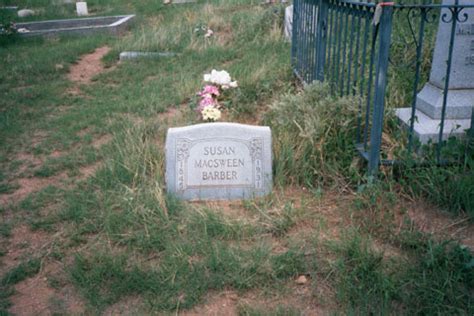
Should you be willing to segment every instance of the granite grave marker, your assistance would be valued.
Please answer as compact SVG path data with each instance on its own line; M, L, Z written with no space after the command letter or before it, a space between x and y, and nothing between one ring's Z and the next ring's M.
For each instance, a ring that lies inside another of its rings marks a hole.
M460 14L461 22L457 23L455 32L452 63L448 92L443 139L464 134L465 130L469 128L474 104L474 8L464 8ZM430 141L437 142L439 136L448 56L452 24L444 22L442 18L444 14L449 21L452 15L449 9L444 8L441 12L432 65L429 81L417 95L417 102L416 121L414 127L415 136L423 143ZM409 126L411 118L411 108L404 108L396 110L396 115L405 125ZM443 5L453 5L455 0L443 0ZM472 0L460 0L458 4L472 4ZM468 16L464 22L464 14Z
M167 133L166 144L166 183L167 191L182 199L189 200L217 200L248 199L265 195L271 192L272 184L271 132L269 127L254 126L231 123L208 123L178 128L170 128Z

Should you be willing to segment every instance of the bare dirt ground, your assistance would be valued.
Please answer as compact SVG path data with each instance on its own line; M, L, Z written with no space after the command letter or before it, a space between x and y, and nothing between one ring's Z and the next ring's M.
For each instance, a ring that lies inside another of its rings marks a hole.
M46 262L39 273L33 277L25 280L15 285L15 294L10 298L12 305L10 312L16 315L50 315L57 314L80 315L84 314L85 309L85 305L81 298L72 286L64 284L54 287L51 286L51 281L53 280L61 282L61 279L66 279L62 264L57 262Z
M67 284L67 276L61 263L47 259L42 261L40 272L33 277L24 280L15 285L15 294L9 298L12 304L9 311L16 315L45 315L60 314L79 315L84 314L85 305L82 299L71 285ZM59 158L68 153L56 150L47 155L37 155L24 151L17 153L14 159L21 162L20 168L10 176L16 185L16 189L6 194L0 194L0 205L7 208L3 216L11 219L15 216L12 209L29 195L42 190L49 186L68 186L67 182L78 180L83 180L94 175L97 169L101 166L101 162L81 167L78 176L71 180L66 171L50 177L36 177L31 175L33 171L41 167L48 158ZM6 253L1 259L0 276L24 261L34 258L40 258L48 253L58 236L37 230L33 231L26 224L21 224L12 229L10 237L6 241ZM79 84L92 84L92 78L105 70L101 61L102 57L110 51L110 47L101 47L92 53L82 57L77 64L72 67L67 79ZM46 132L41 131L32 135L30 147L35 149L48 136ZM111 141L113 136L105 134L93 140L92 145L95 149L99 149ZM80 91L77 85L74 89Z
M472 251L474 251L474 223L470 222L468 217L460 216L452 216L451 214L445 213L429 203L422 201L417 201L409 204L408 209L408 215L420 231L432 234L438 237L449 240L453 239L458 241L467 247Z
M104 72L105 69L101 61L104 56L110 51L110 47L105 46L97 49L92 53L82 56L78 63L72 66L68 75L68 79L73 82L80 84L88 84L92 82L93 77L100 73Z

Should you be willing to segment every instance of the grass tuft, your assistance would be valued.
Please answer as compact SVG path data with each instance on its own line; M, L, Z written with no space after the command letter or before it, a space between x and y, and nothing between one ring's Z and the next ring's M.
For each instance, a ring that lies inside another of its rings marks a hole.
M275 181L280 184L288 184L295 183L317 187L318 185L339 183L358 179L358 172L353 167L354 152L353 148L357 113L355 100L347 98L335 98L331 96L328 87L319 83L310 85L299 94L295 95L288 95L272 105L265 117L265 122L271 126L274 137L274 157Z

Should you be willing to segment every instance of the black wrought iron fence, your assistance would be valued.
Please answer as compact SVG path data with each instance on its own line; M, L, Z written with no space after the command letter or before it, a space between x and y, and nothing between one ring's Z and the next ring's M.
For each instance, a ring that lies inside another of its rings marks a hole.
M407 134L404 150L410 154L415 152L419 141L436 144L436 160L442 162L441 151L448 134L446 128L472 129L472 116L474 105L474 82L459 82L463 80L474 81L474 3L470 0L420 0L413 4L389 2L366 2L351 0L294 0L292 47L292 63L295 74L306 84L315 80L328 82L334 95L350 95L356 98L359 108L356 147L359 152L368 162L369 174L375 174L380 164L392 164L397 162L385 153L381 156L382 139L386 101L394 108L405 106L409 108L397 110L397 115L406 126ZM419 120L425 118L425 111L429 116L429 123L435 132L421 135L417 129L423 129ZM439 47L437 51L445 52L433 56L435 41ZM453 57L456 49L465 49L462 55ZM459 43L454 39L464 35L469 35ZM457 68L453 80L453 65ZM437 98L437 100L426 100L426 98ZM471 113L466 116L467 109ZM469 120L471 125L465 126Z

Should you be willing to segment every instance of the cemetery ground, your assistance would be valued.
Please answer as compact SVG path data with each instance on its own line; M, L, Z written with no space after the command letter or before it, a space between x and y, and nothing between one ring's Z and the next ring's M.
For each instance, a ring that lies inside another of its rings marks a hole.
M382 168L379 182L367 186L364 167L352 148L356 115L355 100L330 97L327 87L315 84L303 89L293 76L290 65L290 45L282 39L283 7L260 5L257 1L235 0L165 6L159 1L89 1L89 10L96 15L137 13L135 28L119 39L101 36L14 40L0 45L0 314L130 314L167 313L228 315L427 314L474 314L474 227L472 155L462 165L401 170ZM268 197L249 201L182 202L166 194L164 182L164 144L167 128L199 123L189 103L202 84L202 75L214 68L227 70L240 82L225 120L271 127L273 135L274 189ZM175 57L118 62L119 53L126 50L181 53ZM70 17L69 9L50 5L50 1L34 1L47 18ZM389 122L384 147L395 141L397 126ZM199 30L203 26L215 31L209 39Z

